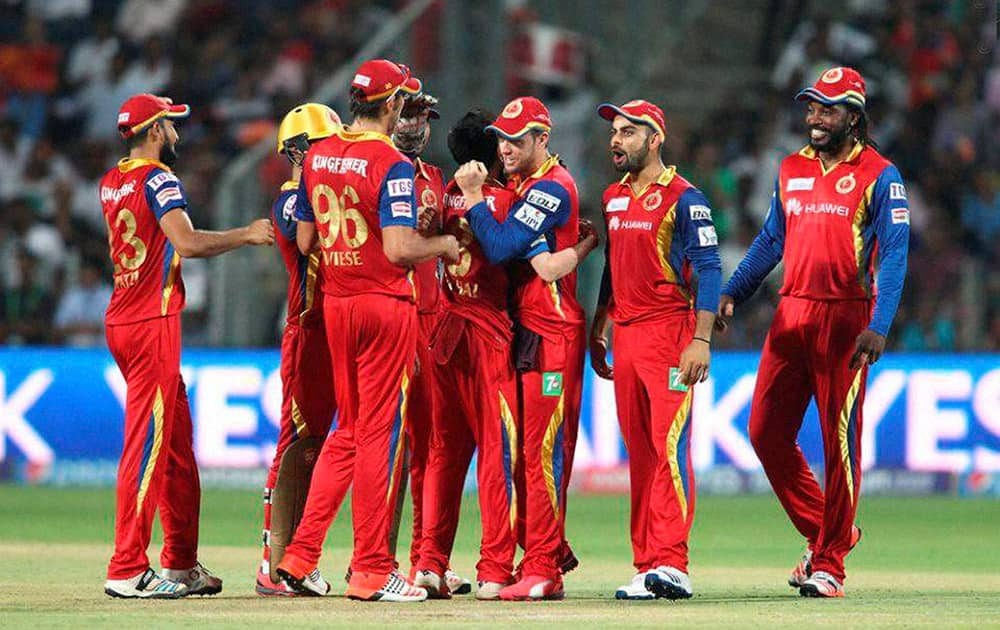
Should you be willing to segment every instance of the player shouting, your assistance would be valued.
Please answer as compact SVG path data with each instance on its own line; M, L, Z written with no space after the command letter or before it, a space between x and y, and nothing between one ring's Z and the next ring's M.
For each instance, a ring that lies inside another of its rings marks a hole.
M294 585L316 568L324 535L336 509L322 493L315 494L316 484L327 484L342 462L354 459L352 500L354 543L347 597L360 600L413 602L427 598L426 590L414 587L396 572L390 537L404 454L409 386L415 359L417 327L412 265L440 256L457 260L458 242L452 235L423 238L417 231L416 201L413 193L414 165L393 146L390 137L405 102L400 90L410 77L407 70L388 60L369 60L360 65L351 83L352 127L313 145L306 156L296 211L300 251L309 252L320 242L324 321L332 360L335 391L339 410L338 429L327 438L319 457L303 518L277 570Z
M666 135L662 109L647 101L635 100L620 106L605 103L598 108L599 116L612 122L610 149L614 167L625 176L607 188L602 199L608 239L600 296L591 330L591 361L598 376L613 380L618 417L629 456L631 496L631 535L636 576L616 591L616 599L690 598L693 592L688 574L688 541L695 510L695 487L690 456L692 386L708 377L710 344L721 284L721 266L709 203L701 192L660 159ZM614 370L605 362L609 343L606 334L608 316L614 323ZM699 275L697 293L691 288L694 271Z
M868 136L864 79L852 68L834 67L823 73L813 86L800 91L795 99L807 102L805 121L809 129L809 145L782 160L769 213L760 232L723 291L719 315L731 317L735 306L750 297L768 273L784 257L785 264L782 296L761 356L749 423L750 440L778 497L797 530L807 539L807 551L788 582L804 596L843 597L844 558L861 536L854 523L860 491L862 414L867 367L879 358L904 285L909 231L909 214L904 186L897 168L879 154ZM825 488L821 491L796 441L810 397L816 398L824 444ZM873 280L876 254L879 260L878 295Z
M184 288L181 276L181 257L210 257L247 245L272 244L274 237L270 222L262 218L245 227L219 232L195 230L186 212L188 202L181 183L171 169L177 158L176 147L179 137L173 121L189 116L190 108L150 94L138 94L125 101L118 113L118 130L130 154L102 177L99 187L102 209L107 223L110 254L114 267L114 292L105 317L107 343L127 385L123 450L118 472L115 547L108 569L105 593L121 598L176 598L191 594L210 595L222 591L222 581L205 569L197 559L200 482L193 451L192 425L185 385L180 373L181 326L179 317L184 305ZM162 575L151 570L147 554L155 511L159 509L163 530Z

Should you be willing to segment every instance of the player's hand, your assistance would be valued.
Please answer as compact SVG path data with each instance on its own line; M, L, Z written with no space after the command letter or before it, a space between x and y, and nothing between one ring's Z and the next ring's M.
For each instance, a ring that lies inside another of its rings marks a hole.
M268 219L259 219L254 221L246 227L247 233L247 243L251 245L273 245L275 238L275 234L272 222Z
M488 172L485 166L480 162L474 160L460 166L455 175L455 180L466 197L474 193L480 193L481 189L487 178Z
M699 340L692 340L681 354L679 364L680 378L682 383L688 387L707 379L710 361L710 345Z
M849 366L851 370L855 370L866 364L869 365L874 364L881 356L884 350L886 338L870 329L865 329L857 338L855 351L851 358Z
M716 319L714 325L715 331L724 332L728 329L728 319L734 316L735 303L734 299L731 295L721 294L719 306Z
M579 241L581 242L586 240L589 238L593 238L595 248L599 243L600 237L595 227L592 222L586 219L580 219L578 228L579 234Z
M613 366L609 365L607 361L608 341L607 337L592 337L589 344L591 365L597 375L601 378L608 380L613 380Z
M441 255L445 260L446 262L455 263L459 261L460 257L460 245L457 239L451 234L442 235L445 245L445 249Z
M418 213L417 222L417 229L420 234L424 236L431 236L434 234L434 230L432 230L437 214L435 209L430 207L421 207Z

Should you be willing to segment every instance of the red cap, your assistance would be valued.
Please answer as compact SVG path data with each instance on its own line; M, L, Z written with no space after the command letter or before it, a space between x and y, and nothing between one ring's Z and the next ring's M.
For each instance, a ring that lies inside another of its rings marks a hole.
M549 111L541 101L533 97L519 97L508 103L497 118L494 123L486 128L508 139L517 139L530 130L537 129L544 131L550 131L552 127Z
M127 139L137 134L157 120L164 117L171 118L187 118L190 114L191 110L188 105L174 105L171 99L150 94L139 94L131 97L122 104L118 114L118 129L122 137Z
M408 95L413 96L419 95L423 90L422 81L413 75L412 72L408 66L404 64L398 64L408 76L407 80L402 85L400 89Z
M359 89L363 93L365 102L371 102L392 96L398 89L415 88L420 92L420 82L416 80L416 84L412 83L409 69L386 59L367 60L358 67L350 87Z
M618 115L622 116L634 123L649 126L661 135L664 140L666 139L665 126L665 117L660 107L642 99L630 101L619 107L609 103L604 103L598 107L597 112L602 118L611 121Z
M826 105L849 104L864 109L866 102L866 92L864 80L856 70L848 67L835 67L827 70L822 74L813 86L802 90L795 96L796 100L815 100Z

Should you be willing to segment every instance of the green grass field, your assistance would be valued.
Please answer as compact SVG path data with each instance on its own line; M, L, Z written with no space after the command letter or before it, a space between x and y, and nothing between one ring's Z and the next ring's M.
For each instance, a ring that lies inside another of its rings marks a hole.
M339 595L313 599L279 600L257 598L253 591L255 567L259 557L260 501L254 491L208 491L203 495L201 560L225 579L225 590L219 597L161 602L112 600L103 594L104 567L111 551L113 491L0 486L0 628L194 627L293 628L344 625L462 626L589 627L703 626L708 627L781 626L881 627L885 626L1000 627L1000 502L934 498L908 499L865 498L859 517L866 538L849 559L848 597L843 600L804 600L784 583L802 544L772 497L700 497L692 541L691 573L696 594L689 602L617 602L612 599L615 587L632 576L626 497L570 497L569 536L583 564L566 578L567 601L530 603L478 602L469 597L411 605L363 604L341 598L343 572L350 554L349 514L342 514L331 531L321 567ZM473 497L467 499L452 565L463 575L474 578L478 533L478 511ZM408 550L409 536L401 536L401 550ZM151 555L157 567L158 544Z

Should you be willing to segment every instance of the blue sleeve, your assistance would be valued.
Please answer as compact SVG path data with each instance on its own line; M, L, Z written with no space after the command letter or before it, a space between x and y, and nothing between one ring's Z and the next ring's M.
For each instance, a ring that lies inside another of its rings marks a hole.
M515 203L502 224L496 221L485 202L480 202L468 210L465 215L484 253L491 263L498 264L519 256L525 257L549 250L546 236L549 231L564 224L571 215L571 199L568 191L560 184L551 180L541 180L533 185L522 198Z
M296 203L294 216L297 221L302 221L311 223L315 222L314 212L306 189L305 177L300 178L299 188L296 195Z
M692 188L682 194L677 204L676 213L676 222L683 241L685 257L691 262L698 275L699 280L695 306L697 310L703 310L715 313L718 309L721 287L721 261L718 250L718 238L711 216L711 210L706 198L699 190Z
M722 291L726 295L732 296L738 305L750 297L768 274L782 259L784 250L785 230L785 215L780 196L779 184L777 179L770 207L760 232L751 245L743 259Z
M146 180L145 193L148 204L158 221L169 211L179 208L186 208L188 204L184 190L179 180L174 174L158 168L150 169Z
M907 265L909 230L909 211L905 188L901 176L896 167L889 165L880 175L876 182L872 198L872 219L877 241L878 261L877 289L878 293L872 318L869 328L880 335L887 335L898 306L902 292Z
M417 228L417 219L416 212L417 204L414 191L414 184L415 170L413 164L408 161L402 160L393 165L389 170L380 186L379 197L379 217L381 227L398 226Z
M297 199L298 195L297 191L292 190L290 191L282 191L274 203L272 209L272 219L276 229L281 236L287 240L292 242L296 241L297 223L295 216L297 205Z

